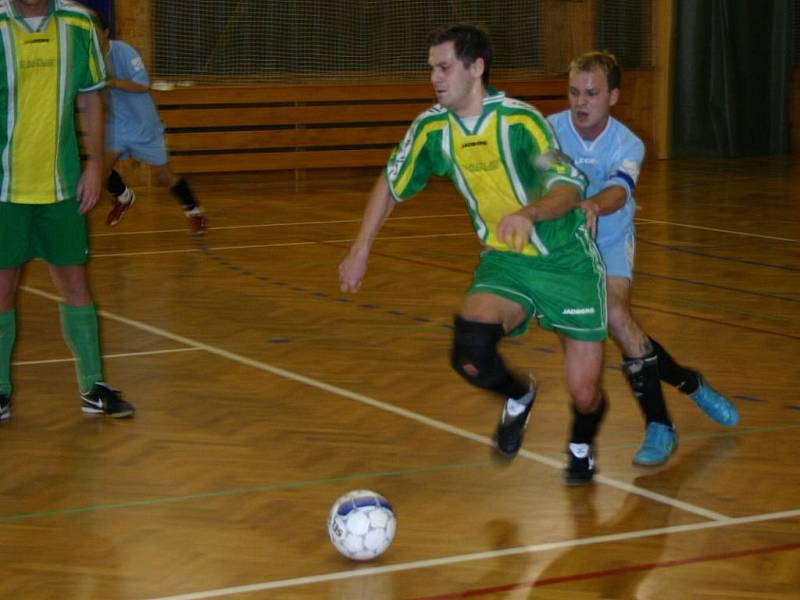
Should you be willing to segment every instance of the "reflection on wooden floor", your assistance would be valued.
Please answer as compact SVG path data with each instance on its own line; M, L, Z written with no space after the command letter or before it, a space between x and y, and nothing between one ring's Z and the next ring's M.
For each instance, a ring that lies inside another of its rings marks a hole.
M310 175L299 183L249 176L193 179L213 227L201 244L190 238L178 206L159 190L138 189L139 202L115 230L104 227L105 205L93 212L93 286L101 317L107 379L139 408L131 422L84 418L79 409L72 362L60 335L53 287L42 264L29 264L20 294L14 417L0 428L0 446L5 463L0 490L0 597L17 599L274 598L278 599L547 598L796 598L800 585L800 472L797 467L800 372L800 164L784 158L648 163L640 183L635 308L643 326L681 361L698 368L739 406L741 425L729 431L711 423L687 400L670 388L667 399L680 433L681 447L667 466L648 470L630 464L644 427L617 366L620 354L608 344L605 384L613 404L599 439L598 463L602 477L589 489L567 489L561 471L568 415L557 340L542 329L503 344L509 363L535 371L542 386L522 454L512 464L495 461L488 442L500 407L499 401L465 385L448 369L449 326L476 259L478 248L460 201L443 182L398 208L377 241L362 292L346 297L338 292L336 266L355 230L373 176ZM330 503L347 489L376 489L391 500L400 519L396 541L384 556L368 564L349 563L328 545L325 523Z

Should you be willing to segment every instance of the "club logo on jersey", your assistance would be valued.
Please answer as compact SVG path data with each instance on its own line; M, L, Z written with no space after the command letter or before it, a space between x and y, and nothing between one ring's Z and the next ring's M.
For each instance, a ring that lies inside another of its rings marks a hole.
M498 169L500 165L499 160L492 160L487 162L476 162L462 165L462 168L472 173L483 172L487 172L494 171Z
M45 68L49 68L55 66L56 60L52 58L50 59L42 59L39 58L35 59L24 59L19 61L19 69Z

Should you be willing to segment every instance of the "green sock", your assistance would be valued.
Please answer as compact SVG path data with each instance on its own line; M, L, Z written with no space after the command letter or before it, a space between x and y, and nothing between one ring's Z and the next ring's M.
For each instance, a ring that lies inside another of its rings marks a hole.
M11 396L12 388L10 377L11 355L14 347L16 332L16 317L14 309L0 314L0 394Z
M67 343L76 359L76 370L81 393L90 392L95 383L103 380L96 310L93 304L77 307L59 303L59 309L62 332Z

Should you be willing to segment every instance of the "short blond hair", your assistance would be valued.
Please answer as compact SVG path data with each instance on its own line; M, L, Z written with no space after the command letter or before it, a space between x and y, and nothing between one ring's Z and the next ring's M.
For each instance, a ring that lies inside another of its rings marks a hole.
M621 71L619 65L615 56L607 51L592 51L586 53L575 59L570 63L569 72L590 72L596 69L601 71L606 75L609 91L619 88L621 83Z

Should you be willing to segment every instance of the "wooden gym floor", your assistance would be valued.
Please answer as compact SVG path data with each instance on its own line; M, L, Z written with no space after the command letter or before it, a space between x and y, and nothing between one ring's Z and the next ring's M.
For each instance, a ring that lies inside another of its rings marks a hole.
M797 467L800 389L800 163L786 157L648 163L640 180L635 310L646 330L684 364L697 367L738 405L742 423L731 430L716 426L672 388L665 391L682 442L674 458L664 467L643 470L630 464L643 432L642 420L618 369L619 353L608 343L605 385L613 402L598 442L599 475L592 487L571 489L563 484L562 465L568 418L557 339L534 326L526 337L504 341L503 352L513 366L535 370L541 387L523 451L514 462L496 461L489 444L501 402L468 386L448 369L449 327L479 250L460 201L443 182L398 208L376 242L364 288L355 297L339 294L336 268L357 225L373 176L310 175L299 183L256 175L193 178L194 187L208 209L212 229L199 244L189 234L177 204L162 191L138 188L138 203L115 230L104 227L106 203L93 212L91 275L101 318L107 379L137 405L136 419L122 422L81 415L70 353L61 338L54 289L41 262L28 265L19 298L13 417L0 427L3 467L0 497L0 597L18 599L382 599L796 598L800 587L800 471ZM351 563L329 545L325 525L330 505L341 493L355 488L377 489L394 504L400 526L388 553L369 563Z

